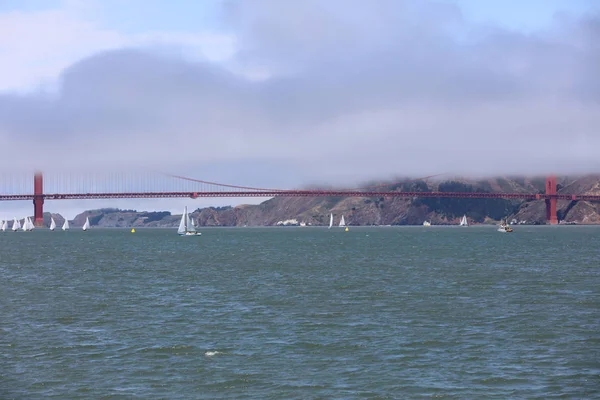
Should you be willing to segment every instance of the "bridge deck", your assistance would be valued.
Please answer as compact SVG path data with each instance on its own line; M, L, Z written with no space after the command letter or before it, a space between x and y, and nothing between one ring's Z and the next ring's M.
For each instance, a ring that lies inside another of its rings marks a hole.
M46 200L106 199L137 198L185 198L248 197L388 197L413 198L417 197L438 198L490 198L536 200L549 199L579 201L600 201L600 195L545 194L509 193L450 192L414 192L350 191L293 190L274 190L272 191L229 191L207 192L142 192L120 193L97 193L43 194L42 197ZM0 195L0 200L31 200L35 199L35 194L17 194L13 195Z

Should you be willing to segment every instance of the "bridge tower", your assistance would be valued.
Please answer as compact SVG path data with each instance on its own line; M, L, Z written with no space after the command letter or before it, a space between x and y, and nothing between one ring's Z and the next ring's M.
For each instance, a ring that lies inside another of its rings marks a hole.
M43 212L44 197L43 192L43 176L42 172L37 171L34 175L34 196L33 200L34 210L34 224L36 227L40 227L44 225Z
M546 205L546 220L552 225L558 224L557 211L557 199L555 198L545 199ZM556 176L552 175L546 178L546 194L551 195L557 195L556 180Z

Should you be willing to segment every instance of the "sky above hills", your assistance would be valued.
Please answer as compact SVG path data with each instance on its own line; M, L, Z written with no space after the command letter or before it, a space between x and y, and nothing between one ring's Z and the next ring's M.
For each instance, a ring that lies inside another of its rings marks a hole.
M453 1L405 0L308 0L295 2L275 0L216 0L168 2L155 0L0 0L0 143L3 150L0 166L4 171L61 168L146 166L207 180L261 187L295 187L309 183L337 183L343 186L374 178L443 173L458 174L571 173L599 171L600 119L600 4L593 0L459 0ZM183 202L137 201L101 204L126 208L179 208ZM46 203L47 210L90 208L96 204L88 203ZM16 206L31 214L30 204L9 204L11 216ZM233 200L195 202L199 205L237 203Z

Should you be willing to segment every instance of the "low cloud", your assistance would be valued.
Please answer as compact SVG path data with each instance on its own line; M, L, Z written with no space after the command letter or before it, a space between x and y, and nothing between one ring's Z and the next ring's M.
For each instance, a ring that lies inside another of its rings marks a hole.
M356 183L366 179L451 173L470 175L599 172L600 162L593 150L600 147L600 46L600 17L594 13L578 19L561 17L547 30L528 35L468 22L456 6L428 1L319 1L289 2L256 0L226 2L222 18L236 39L238 51L227 63L194 62L176 55L132 48L102 52L78 62L63 71L57 94L0 95L0 139L3 144L2 168L10 170L35 166L42 168L63 168L148 166L204 179L244 185L292 187L308 183ZM266 78L249 80L247 71L263 71Z

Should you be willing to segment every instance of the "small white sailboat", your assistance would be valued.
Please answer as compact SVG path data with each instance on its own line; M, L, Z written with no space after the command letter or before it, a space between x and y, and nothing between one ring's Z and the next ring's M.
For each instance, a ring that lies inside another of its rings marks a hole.
M24 220L21 230L25 232L28 231L32 231L34 228L33 224L30 218L29 217L25 217Z
M180 223L178 229L178 234L181 236L199 236L202 234L199 232L197 232L195 227L188 214L187 210L187 206L185 206Z
M431 226L431 223L428 221L424 221L423 224L423 226Z
M51 217L51 221L49 229L52 231L54 231L56 228L56 224L53 218L54 217Z
M69 223L67 219L65 217L64 225L63 223L62 230L64 231L69 230Z
M2 231L6 231L7 227L7 222L8 221L4 220L3 219L2 224L0 228Z
M461 220L459 225L462 226L468 226L468 223L466 215L463 215L463 216Z
M12 228L13 233L14 232L19 231L17 230L21 228L20 222L16 219L18 218L14 217Z
M83 226L82 229L83 231L87 231L90 227L90 224L89 219L90 218L86 217L86 221Z
M348 231L349 230L347 226L346 225L345 220L343 215L342 215L339 225L341 227L345 228L345 231Z
M330 220L328 229L331 229L333 225L334 219L332 212L330 215Z

